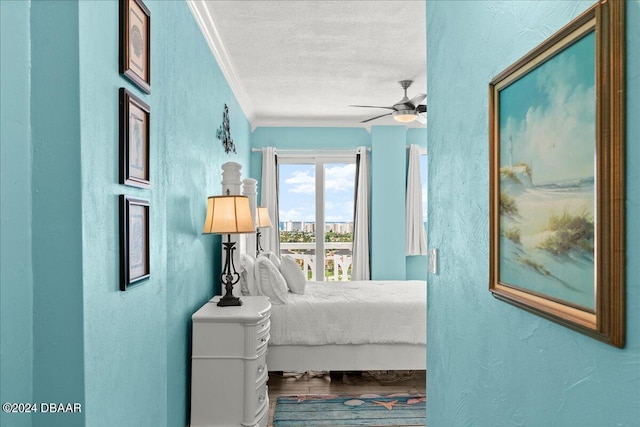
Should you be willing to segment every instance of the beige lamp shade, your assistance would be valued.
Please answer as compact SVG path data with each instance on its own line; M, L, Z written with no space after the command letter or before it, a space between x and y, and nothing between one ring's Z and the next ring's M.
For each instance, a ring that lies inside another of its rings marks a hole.
M272 227L272 223L269 215L268 208L264 207L258 207L257 210L257 219L256 228L268 228Z
M255 229L250 209L249 199L245 196L234 195L228 196L210 196L208 199L206 218L202 233L226 234L255 233Z

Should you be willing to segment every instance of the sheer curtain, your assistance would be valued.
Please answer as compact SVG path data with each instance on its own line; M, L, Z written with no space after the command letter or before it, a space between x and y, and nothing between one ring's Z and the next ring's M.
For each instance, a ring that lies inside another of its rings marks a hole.
M264 250L273 252L279 257L280 253L278 203L278 192L277 187L278 177L277 156L275 147L266 147L262 149L262 166L261 193L261 206L267 207L273 227L262 229L261 242Z
M406 255L426 255L427 251L423 220L422 205L422 185L420 173L420 147L413 143L410 147L409 158L409 164L407 181L406 204Z
M370 210L369 203L369 157L366 147L358 147L356 153L356 172L355 195L354 229L353 236L353 251L352 280L370 280L369 238L369 214Z

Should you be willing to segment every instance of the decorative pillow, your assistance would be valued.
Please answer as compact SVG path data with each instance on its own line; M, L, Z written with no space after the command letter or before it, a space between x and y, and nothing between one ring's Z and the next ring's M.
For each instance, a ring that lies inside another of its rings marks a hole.
M287 284L282 274L267 257L261 256L256 260L255 266L256 270L256 277L258 280L260 289L264 295L270 298L272 304L286 304L287 300Z
M280 266L281 262L279 258L274 252L270 251L262 251L259 256L264 256L269 258L273 264L277 269L280 269Z
M253 296L262 295L256 277L255 260L249 254L240 254L240 260L241 268L239 281L241 288L242 295L248 295Z
M291 256L284 256L281 261L280 267L280 271L285 279L289 290L293 293L302 295L304 293L306 282L304 273L296 261Z

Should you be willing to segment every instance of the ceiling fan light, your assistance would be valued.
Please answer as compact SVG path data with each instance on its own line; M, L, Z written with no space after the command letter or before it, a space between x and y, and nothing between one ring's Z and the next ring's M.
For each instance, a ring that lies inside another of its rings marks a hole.
M417 118L416 114L414 110L398 110L393 112L393 116L396 121L404 123L408 123L413 121Z

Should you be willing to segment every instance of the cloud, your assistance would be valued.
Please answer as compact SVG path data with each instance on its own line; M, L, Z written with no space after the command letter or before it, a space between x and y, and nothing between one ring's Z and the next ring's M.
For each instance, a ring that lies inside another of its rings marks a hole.
M285 183L292 186L288 191L294 193L300 193L313 194L315 191L315 180L314 176L311 176L308 171L295 170L297 171L293 171L290 177L285 179Z
M279 220L282 221L294 220L300 216L300 212L299 211L295 209L290 209L292 210L280 210L279 213Z
M537 87L541 94L547 95L548 104L531 106L522 121L509 117L501 130L503 142L511 137L514 143L513 162L524 161L532 166L534 182L539 183L594 176L595 134L595 89L592 83L586 84L578 79L578 62L576 56L558 56L551 66L544 66L537 70ZM501 162L508 165L508 158Z
M346 164L342 165L329 167L325 168L325 192L334 191L354 191L355 179L355 164Z

